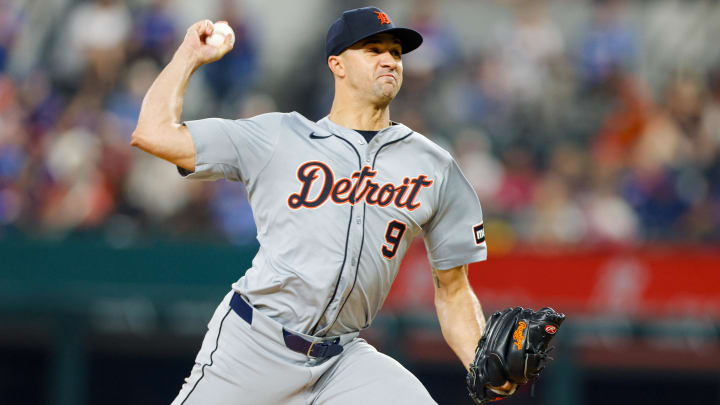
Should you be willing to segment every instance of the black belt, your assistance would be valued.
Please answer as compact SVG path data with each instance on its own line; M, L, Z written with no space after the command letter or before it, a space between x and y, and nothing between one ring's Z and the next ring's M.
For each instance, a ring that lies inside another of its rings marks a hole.
M282 332L285 344L290 349L294 351L311 357L322 358L328 358L340 354L343 350L343 346L339 344L340 338L336 337L331 340L320 342L316 342L310 341L283 328ZM234 293L229 306L244 320L249 324L252 324L253 313L253 309L238 293Z

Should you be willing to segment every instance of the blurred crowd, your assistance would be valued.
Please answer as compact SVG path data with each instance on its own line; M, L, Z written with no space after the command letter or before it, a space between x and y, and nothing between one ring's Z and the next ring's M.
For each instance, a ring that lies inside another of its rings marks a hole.
M577 27L564 27L552 12L565 1L494 1L476 5L478 14L491 5L508 16L489 27L483 39L467 38L449 19L440 2L415 1L403 22L421 32L426 40L420 49L404 57L405 75L403 89L391 108L393 118L432 138L454 154L482 201L490 249L508 250L519 244L563 246L657 242L717 242L720 238L720 58L695 58L691 49L714 45L711 38L698 46L697 33L709 30L720 6L711 2L639 2L612 0L579 2L588 17ZM144 94L184 36L186 28L173 13L170 0L127 2L115 0L69 1L61 11L64 23L44 26L37 63L20 71L12 69L14 55L29 42L20 35L32 15L16 1L0 0L0 229L18 229L26 233L61 238L76 231L99 231L113 246L124 247L151 233L187 238L220 236L234 243L245 243L255 238L255 228L244 188L238 183L183 181L170 164L128 147ZM308 46L308 55L317 55L306 86L286 86L287 79L262 77L261 52L250 15L234 0L215 0L237 35L234 50L220 61L202 68L191 83L184 111L192 116L246 117L273 110L297 110L316 120L327 114L331 98L329 73L321 61L323 37Z

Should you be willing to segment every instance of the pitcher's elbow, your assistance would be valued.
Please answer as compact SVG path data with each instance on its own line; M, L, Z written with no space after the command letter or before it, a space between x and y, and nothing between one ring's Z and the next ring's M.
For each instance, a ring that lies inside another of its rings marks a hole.
M139 128L136 128L131 135L130 146L140 148L142 144L143 135Z

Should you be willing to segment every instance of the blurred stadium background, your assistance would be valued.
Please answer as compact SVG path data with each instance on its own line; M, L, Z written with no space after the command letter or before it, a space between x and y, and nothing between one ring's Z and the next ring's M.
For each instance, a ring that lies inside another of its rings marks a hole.
M444 1L374 1L398 22L422 31L426 44L405 58L405 85L392 107L393 119L407 124L453 152L483 202L491 260L472 266L472 281L487 314L507 305L551 306L571 316L558 339L557 360L537 386L533 397L526 388L506 404L580 405L611 404L720 404L720 3L713 1L448 0ZM315 120L327 114L332 97L331 80L323 59L324 32L342 10L369 4L358 1L164 0L0 0L0 404L167 404L173 399L190 369L211 312L232 283L247 268L256 249L254 223L242 184L183 182L171 165L128 147L144 92L170 57L191 23L202 18L227 19L237 34L235 49L219 62L201 68L192 79L185 101L184 118L250 116L269 111L298 111ZM432 306L432 287L422 242L410 251L379 319L363 336L416 372L440 404L468 404L463 387L464 370L442 340Z

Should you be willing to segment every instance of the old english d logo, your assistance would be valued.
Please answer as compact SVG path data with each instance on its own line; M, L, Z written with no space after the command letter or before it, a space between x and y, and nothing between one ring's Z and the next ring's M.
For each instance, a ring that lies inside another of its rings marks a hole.
M514 343L513 343L517 349L518 350L522 350L522 345L525 339L524 332L527 326L525 322L521 321L520 321L516 330L514 331L513 336Z
M380 24L390 24L391 22L387 14L383 12L378 11L374 11L375 14L377 14L378 19L380 22Z

